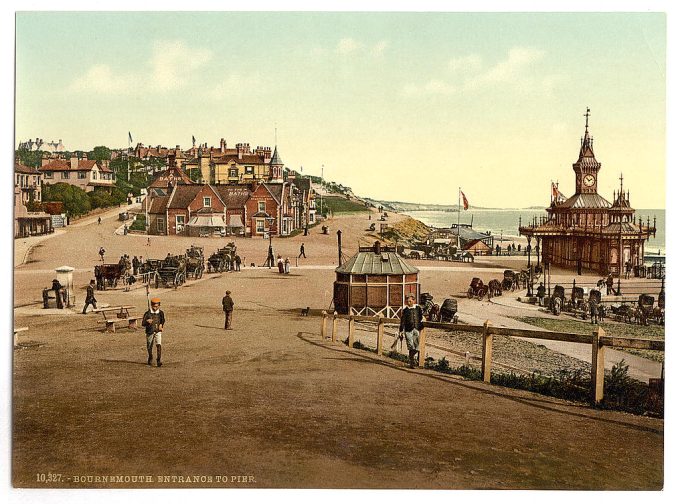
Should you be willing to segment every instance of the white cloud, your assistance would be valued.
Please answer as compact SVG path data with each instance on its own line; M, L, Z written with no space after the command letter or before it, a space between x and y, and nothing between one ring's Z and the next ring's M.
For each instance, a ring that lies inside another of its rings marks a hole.
M89 92L113 94L126 93L132 89L135 81L133 75L123 75L115 74L109 65L102 64L98 64L89 68L85 74L75 79L69 87L69 91L80 92Z
M173 90L185 86L192 75L192 71L196 70L208 63L212 58L212 53L209 49L187 47L183 41L158 41L153 45L152 54L147 66L133 73L123 73L116 71L108 64L97 64L92 66L82 75L73 80L68 89L73 92L79 92L83 91L104 94L122 94L136 92L160 92Z
M338 43L336 47L336 52L343 54L349 54L362 48L364 45L352 38L342 38Z
M518 92L530 93L538 89L545 92L551 92L555 84L558 80L558 76L550 75L539 77L535 76L534 65L545 57L545 51L530 47L516 47L509 50L506 57L492 66L485 68L481 56L474 54L453 58L449 62L448 67L455 75L449 79L442 79L434 78L422 84L408 84L403 88L406 95L429 94L450 94L470 92L500 84L504 85L506 89L512 89Z

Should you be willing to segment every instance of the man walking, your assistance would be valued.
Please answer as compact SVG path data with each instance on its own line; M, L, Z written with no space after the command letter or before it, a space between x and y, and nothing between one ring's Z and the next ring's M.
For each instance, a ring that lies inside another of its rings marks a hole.
M137 276L140 263L140 262L137 256L134 256L132 260L133 274L133 275Z
M104 261L105 249L102 247L100 247L99 252L98 252L100 256L101 262L104 263Z
M160 298L152 298L150 302L150 309L143 315L142 326L145 327L146 335L148 358L147 365L151 366L153 359L153 347L155 343L157 351L157 366L162 367L161 357L162 353L162 333L165 322L164 312L160 308Z
M86 314L87 309L90 304L93 306L93 309L97 309L96 299L94 295L95 285L95 280L91 280L87 287L85 303L84 307L81 314Z
M241 257L237 254L236 253L235 260L236 271L241 271L241 261L242 263Z
M423 312L420 306L415 304L415 295L410 292L407 296L407 306L403 307L401 318L399 332L404 335L409 353L409 368L415 368L415 356L419 350L419 333L423 326Z
M304 243L302 243L300 247L300 254L299 252L298 258L302 257L306 258L305 251Z
M225 321L224 330L231 330L232 313L233 311L234 305L233 301L231 297L231 291L227 290L224 297L223 296L222 302L223 310L225 314Z

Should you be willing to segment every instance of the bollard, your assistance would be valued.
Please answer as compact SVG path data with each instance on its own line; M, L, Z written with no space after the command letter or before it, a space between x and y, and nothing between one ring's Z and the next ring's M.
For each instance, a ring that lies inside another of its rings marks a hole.
M604 397L604 352L605 348L600 342L600 338L605 335L604 330L599 326L596 331L593 331L592 350L591 386L592 390L592 399L594 404L600 404Z
M324 309L324 311L322 311L321 325L321 337L322 341L326 339L326 323L327 313Z
M482 378L485 383L490 383L490 377L492 357L492 350L493 336L490 329L491 324L489 320L484 321L484 330L482 336L483 340L482 357Z
M332 326L331 341L334 342L336 341L337 327L338 314L337 311L334 311L333 316L332 322Z
M354 341L354 337L355 321L353 316L350 316L348 324L348 346L349 348L353 348Z
M470 355L471 355L469 351L466 351L465 354L465 366L469 366L470 364Z
M424 326L419 332L418 360L418 367L423 368L425 364L425 357L426 335L426 329Z
M377 334L377 343L376 352L380 357L382 354L383 343L384 327L384 322L382 318L380 318L378 323Z

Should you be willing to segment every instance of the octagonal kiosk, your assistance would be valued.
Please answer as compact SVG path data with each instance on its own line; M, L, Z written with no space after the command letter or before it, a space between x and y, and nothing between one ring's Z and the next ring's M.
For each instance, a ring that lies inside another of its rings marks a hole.
M56 269L57 276L56 277L59 282L63 287L65 292L65 299L67 307L71 307L75 305L75 291L73 283L73 274L74 268L69 266L61 266Z

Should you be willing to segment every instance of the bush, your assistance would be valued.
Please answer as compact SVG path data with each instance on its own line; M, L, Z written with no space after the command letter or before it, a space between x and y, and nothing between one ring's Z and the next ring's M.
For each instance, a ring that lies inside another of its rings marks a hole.
M138 214L135 218L131 225L129 229L132 230L141 231L145 231L146 229L146 219L144 215L140 214Z
M64 209L67 216L72 217L82 215L88 212L92 207L90 199L85 191L73 185L62 183L55 184L43 184L43 201L60 201L64 203Z

